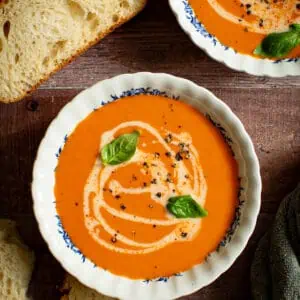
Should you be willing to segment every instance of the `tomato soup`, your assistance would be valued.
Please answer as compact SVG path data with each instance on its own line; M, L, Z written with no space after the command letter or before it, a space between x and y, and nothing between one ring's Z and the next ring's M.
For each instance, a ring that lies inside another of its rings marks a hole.
M115 274L136 279L149 279L161 276L169 276L188 269L204 260L209 253L215 250L224 237L234 218L239 186L237 165L231 150L218 130L207 118L192 107L182 102L160 96L141 95L124 98L108 104L93 112L78 125L69 137L59 158L55 176L55 191L57 210L65 230L82 253L97 265Z
M288 31L291 24L300 24L300 9L298 0L274 1L248 0L188 0L194 10L197 17L204 25L208 32L215 36L224 45L232 48L238 52L246 54L252 55L256 48L269 33ZM289 53L288 57L300 57L300 48L299 46Z

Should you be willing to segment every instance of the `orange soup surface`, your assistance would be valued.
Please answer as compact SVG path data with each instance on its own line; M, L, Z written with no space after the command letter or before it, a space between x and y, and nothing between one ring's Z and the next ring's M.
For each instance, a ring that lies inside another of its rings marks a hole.
M245 54L253 55L255 49L269 33L277 32L288 31L291 24L300 24L300 11L297 0L284 0L272 1L250 0L188 0L194 10L197 17L204 25L208 32L215 36L224 45L232 48L238 52ZM287 57L300 57L300 48L298 45Z
M60 156L55 175L55 191L57 210L66 231L75 245L80 249L83 254L97 265L115 274L136 279L149 279L161 276L169 276L188 269L202 262L210 252L214 251L224 237L234 218L239 186L237 164L229 147L217 128L204 116L192 107L182 102L159 96L140 95L124 98L108 104L93 112L77 126L68 139ZM129 160L116 165L104 164L100 151L118 137L139 132L135 153ZM193 217L179 218L167 209L167 205L172 197L178 197L183 195L190 197L209 213L206 217Z

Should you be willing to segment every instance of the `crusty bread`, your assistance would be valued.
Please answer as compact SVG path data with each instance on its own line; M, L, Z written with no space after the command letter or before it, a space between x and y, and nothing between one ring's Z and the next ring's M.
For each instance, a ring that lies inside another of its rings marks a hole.
M91 289L81 284L79 281L69 274L66 274L62 289L61 289L64 295L62 296L61 300L113 300L114 298L109 297L102 295Z
M9 220L2 219L0 222L0 300L22 300L29 299L26 295L34 264L34 253L28 249L28 247L23 244L19 236L14 222Z
M19 100L36 88L51 75L101 39L116 27L133 17L145 6L147 0L28 0L0 0L0 101L7 103Z

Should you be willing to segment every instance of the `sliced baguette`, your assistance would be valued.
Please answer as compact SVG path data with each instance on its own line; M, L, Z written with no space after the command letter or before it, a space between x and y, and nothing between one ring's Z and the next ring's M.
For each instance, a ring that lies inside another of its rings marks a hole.
M0 222L0 300L25 300L29 299L26 295L34 264L34 256L33 252L29 250L27 246L23 244L16 229L15 223L13 221L2 219Z
M34 90L53 73L57 71L101 39L115 28L128 20L138 13L144 6L147 0L29 0L25 2L21 0L0 0L0 101L7 103L19 100Z
M61 300L113 300L114 298L109 297L102 295L91 289L81 284L79 281L69 274L66 274L66 276L63 285L61 289L64 295L61 298Z

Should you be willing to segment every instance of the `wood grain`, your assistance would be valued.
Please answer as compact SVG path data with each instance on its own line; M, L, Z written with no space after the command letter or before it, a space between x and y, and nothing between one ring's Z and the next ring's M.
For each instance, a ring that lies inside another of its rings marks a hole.
M85 88L102 79L123 73L130 73L139 71L164 72L184 77L194 81L208 88L252 88L269 89L285 87L300 87L299 77L291 77L278 79L263 77L256 77L243 73L232 71L225 66L213 60L195 46L180 28L168 5L167 0L156 1L150 0L145 10L134 19L117 30L62 71L58 73L45 83L41 88Z
M37 255L37 262L30 289L30 293L34 299L52 300L59 299L58 286L65 272L49 252L39 233L32 209L32 200L30 190L32 167L38 146L49 124L64 105L83 89L98 81L121 73L143 71L166 72L190 79L203 86L208 88L229 105L240 118L253 140L260 162L263 182L262 205L261 211L256 229L246 249L230 269L212 284L193 295L182 298L186 300L207 299L213 300L228 299L250 299L250 265L258 240L269 228L278 206L284 195L290 191L300 179L300 77L277 79L255 77L232 71L207 57L203 52L194 46L180 29L167 5L167 1L155 1L151 0L143 13L104 40L62 71L54 76L30 97L19 103L8 105L0 104L0 216L16 219L22 236L27 244L34 249Z

